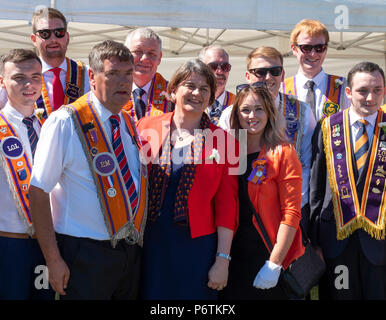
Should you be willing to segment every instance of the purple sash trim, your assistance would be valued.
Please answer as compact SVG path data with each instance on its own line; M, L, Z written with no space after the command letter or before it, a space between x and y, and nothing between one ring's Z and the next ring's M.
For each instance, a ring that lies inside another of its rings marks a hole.
M350 174L347 170L348 167L352 167L353 163L347 163L347 153L345 147L346 138L350 139L350 132L345 132L343 112L339 112L330 118L331 140L332 155L337 188L339 193L338 196L340 199L343 217L342 225L346 224L356 216L355 211L354 197L352 193L352 188L355 188L355 184L351 185L350 182L355 183L355 181L350 181ZM347 133L349 137L345 137Z

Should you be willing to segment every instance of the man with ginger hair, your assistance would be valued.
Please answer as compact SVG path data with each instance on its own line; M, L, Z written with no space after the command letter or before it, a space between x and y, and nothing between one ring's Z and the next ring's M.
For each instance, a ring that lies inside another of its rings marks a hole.
M292 31L290 39L292 52L297 59L299 64L299 68L296 75L285 79L282 85L282 92L296 96L296 98L309 104L315 116L316 120L323 118L346 108L350 105L349 101L345 95L346 79L338 76L325 73L322 66L326 56L329 39L329 34L327 28L320 21L309 19L304 19L297 24Z

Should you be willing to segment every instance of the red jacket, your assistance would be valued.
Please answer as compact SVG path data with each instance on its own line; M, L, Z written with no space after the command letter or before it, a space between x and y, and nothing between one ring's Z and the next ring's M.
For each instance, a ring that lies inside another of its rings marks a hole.
M210 132L216 135L218 139L213 139L213 146L210 142L212 139L207 139L203 150L202 163L196 165L194 181L188 197L188 211L190 231L193 238L210 234L216 231L216 227L220 226L228 228L235 231L238 223L238 177L236 168L238 167L238 143L233 137L217 126L210 124ZM153 155L153 159L158 155L163 142L170 131L170 125L173 113L166 113L162 115L154 117L145 117L140 120L137 125L139 133L142 139L149 143L145 147L151 148L148 153ZM217 149L220 155L220 160L218 164L214 159L211 163L204 163L208 161L208 157L212 154L213 149ZM237 154L231 159L232 150L227 151L227 146L233 143ZM230 176L229 169L233 169L235 174Z

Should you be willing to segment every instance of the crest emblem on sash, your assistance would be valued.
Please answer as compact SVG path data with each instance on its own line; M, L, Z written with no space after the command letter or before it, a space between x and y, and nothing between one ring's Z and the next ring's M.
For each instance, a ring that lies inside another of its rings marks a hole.
M5 138L1 141L1 151L5 156L6 157L10 159L17 159L23 156L24 152L24 149L22 144L19 138L14 136L10 136Z
M93 161L93 167L97 174L104 176L108 176L112 175L115 171L118 165L117 164L116 158L110 153L106 152L103 152L96 155Z
M330 101L326 101L324 104L322 111L325 116L329 116L338 112L340 107L339 106L339 105Z
M25 168L24 168L17 170L17 174L19 178L19 180L21 180L22 181L27 179L27 173Z
M70 98L71 99L75 100L79 98L80 94L80 88L76 85L72 83L68 82L70 83L67 83L65 92L66 96Z
M6 134L7 130L7 127L2 127L1 126L0 131L2 134Z
M340 135L340 129L341 129L339 124L335 125L332 128L332 137L339 137Z

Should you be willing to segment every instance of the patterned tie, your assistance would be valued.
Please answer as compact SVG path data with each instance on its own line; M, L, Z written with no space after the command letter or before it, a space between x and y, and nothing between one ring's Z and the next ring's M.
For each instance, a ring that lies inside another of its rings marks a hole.
M134 182L129 169L127 160L125 155L120 133L120 117L117 115L110 116L110 121L112 125L112 141L114 152L118 162L125 184L130 200L132 211L134 212L138 202L138 198L137 193Z
M145 93L145 92L142 88L138 88L133 91L134 102L135 104L135 111L138 120L145 116L146 112L146 105L144 101L143 102L142 97Z
M32 117L26 117L21 121L26 125L28 132L28 136L30 144L33 160L35 154L37 142L38 142L38 137L36 132L33 126L33 122L35 118L34 114Z
M359 175L360 176L366 161L368 151L369 147L368 134L367 136L366 126L369 122L363 119L361 119L356 122L359 124L359 130L355 138L355 150L354 150L356 161L358 171Z
M54 73L54 77L52 85L53 85L53 110L56 110L62 106L64 102L64 92L61 81L60 80L60 74L61 68L57 67L58 68L49 69Z
M215 100L215 101L212 106L212 108L209 114L210 119L213 124L217 125L218 122L222 112L220 104L218 100Z
M315 98L314 85L315 85L314 81L310 80L308 81L307 81L305 85L308 90L307 92L306 99L306 103L309 104L314 115L316 117Z

